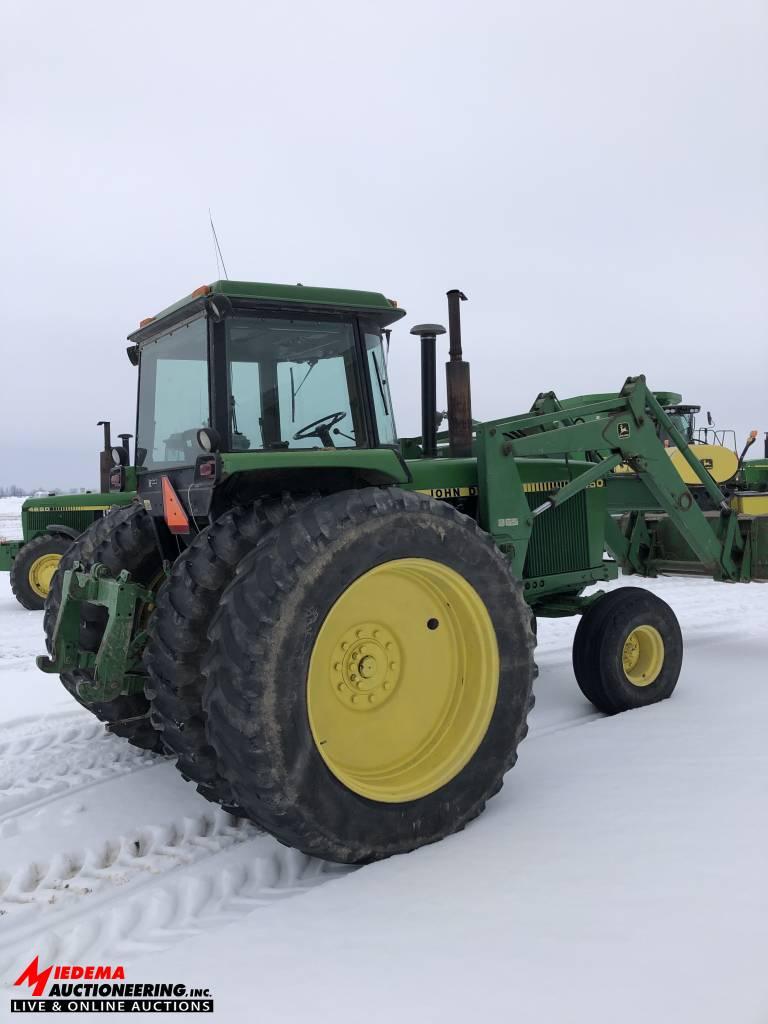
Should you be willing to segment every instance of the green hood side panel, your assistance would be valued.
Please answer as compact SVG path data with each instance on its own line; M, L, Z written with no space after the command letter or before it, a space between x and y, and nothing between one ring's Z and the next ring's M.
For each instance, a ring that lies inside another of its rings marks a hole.
M22 528L24 541L27 542L46 532L50 525L62 525L79 533L84 531L91 523L105 514L111 507L127 505L135 499L135 492L103 492L62 495L51 495L27 499L22 506Z

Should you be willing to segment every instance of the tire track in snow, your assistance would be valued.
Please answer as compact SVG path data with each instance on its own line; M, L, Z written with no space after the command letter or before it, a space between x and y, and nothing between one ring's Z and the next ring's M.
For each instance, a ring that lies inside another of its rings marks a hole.
M78 706L74 706L69 710L44 714L30 714L2 723L1 729L4 740L0 745L0 754L7 749L7 738L10 733L12 739L16 739L20 736L40 737L42 728L54 724L62 726L76 720L82 722L90 720L86 711Z
M24 657L20 657L8 658L0 660L0 671L7 669L17 668L24 666L30 669L35 668L34 660L28 656Z
M559 732L585 726L610 717L596 710L592 712L587 712L574 718L553 723L550 725L539 728L532 727L526 739L526 743Z
M130 745L126 741L107 732L101 722L78 717L68 724L58 722L49 728L15 736L0 744L0 839L15 832L9 820L35 811L62 796L73 794L97 784L161 763L161 758Z
M212 806L196 817L187 817L159 826L146 826L68 854L59 854L46 863L31 862L0 879L0 977L6 980L36 954L44 961L79 962L98 951L99 958L158 950L215 924L221 924L279 900L289 898L351 870L322 862L278 844L250 824Z
M196 817L135 830L74 853L54 855L48 863L32 862L4 877L0 872L0 977L6 979L38 953L44 961L79 962L97 951L102 958L151 952L302 892L351 870L315 860L282 847L250 825L212 806ZM75 711L58 715L42 734L34 720L19 721L17 731L0 746L0 750L0 838L4 820L32 812L46 803L123 774L161 763L161 758L135 748L104 730L102 724ZM589 713L530 732L529 740L585 725L603 717L599 712ZM30 803L34 790L43 794Z

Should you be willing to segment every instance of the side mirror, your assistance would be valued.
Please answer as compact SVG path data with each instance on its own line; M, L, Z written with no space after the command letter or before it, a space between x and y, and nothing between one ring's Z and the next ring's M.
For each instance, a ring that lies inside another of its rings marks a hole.
M113 466L118 467L123 467L129 465L129 454L127 448L121 445L122 446L112 446L110 452Z
M217 431L211 427L203 427L197 431L196 438L199 448L208 453L215 453L221 448L221 439ZM250 446L246 443L245 450Z

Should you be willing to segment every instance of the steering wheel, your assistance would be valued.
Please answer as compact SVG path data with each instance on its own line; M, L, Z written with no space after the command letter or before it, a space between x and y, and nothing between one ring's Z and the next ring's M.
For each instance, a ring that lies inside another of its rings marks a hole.
M293 440L306 439L312 437L318 437L322 442L324 447L335 447L331 435L331 428L345 418L347 413L342 411L338 411L326 415L311 423L302 428L293 435Z

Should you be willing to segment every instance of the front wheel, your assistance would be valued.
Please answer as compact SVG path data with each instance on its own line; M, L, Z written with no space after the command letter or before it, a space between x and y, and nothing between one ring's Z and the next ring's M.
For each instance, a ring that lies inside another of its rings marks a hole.
M23 545L11 566L10 579L11 588L18 602L27 610L42 610L56 572L62 557L72 543L71 539L64 536L46 533L38 536Z
M587 698L601 711L611 714L646 706L668 698L675 689L682 667L683 643L679 623L671 607L655 595L641 588L624 587L608 593L589 608L580 621L573 642L573 667L579 687Z
M522 590L490 538L471 521L443 503L398 490L371 488L340 493L314 502L277 527L239 567L208 633L212 644L204 666L208 734L223 771L247 815L285 844L333 861L359 864L415 849L464 828L501 786L504 774L514 764L531 702L534 639Z

